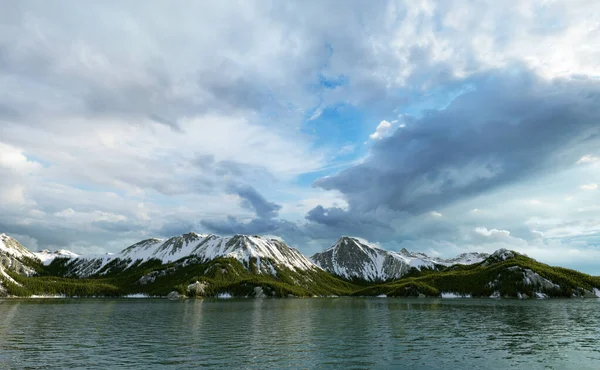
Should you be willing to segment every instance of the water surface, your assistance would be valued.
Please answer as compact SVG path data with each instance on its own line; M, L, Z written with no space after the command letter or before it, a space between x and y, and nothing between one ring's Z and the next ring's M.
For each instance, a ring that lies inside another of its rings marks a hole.
M311 368L480 368L485 369L516 368L600 369L600 299L535 301L459 299L314 298L310 299L290 299L190 300L174 301L154 299L38 299L0 300L0 368L135 368L139 369L186 368L246 368L250 369Z

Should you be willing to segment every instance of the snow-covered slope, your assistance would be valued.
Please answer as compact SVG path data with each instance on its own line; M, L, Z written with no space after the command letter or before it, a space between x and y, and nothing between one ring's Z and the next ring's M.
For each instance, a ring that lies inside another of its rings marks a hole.
M172 262L188 256L192 256L207 260L211 260L218 257L232 257L244 262L248 262L250 258L269 258L289 268L308 269L316 267L310 261L297 250L289 247L281 241L256 236L236 235L232 237L222 237L210 234L203 234L189 233L167 239L164 243L161 239L149 239L135 244L127 248L114 257L123 259L140 260L158 259L165 263Z
M46 249L41 251L34 253L37 258L45 265L49 265L55 258L67 258L72 259L80 257L79 255L65 249L61 249L56 251L50 251Z
M25 257L33 259L37 258L35 254L26 248L22 245L15 239L3 233L0 236L0 254L10 255L17 258L21 258Z
M436 259L441 263L447 265L451 265L455 264L466 265L479 263L487 259L490 255L486 253L468 252L470 253L463 253L454 258L446 259Z
M23 246L15 239L3 233L4 234L0 234L0 286L2 280L17 284L5 271L8 270L29 276L35 274L35 270L26 264L26 258L32 259L36 260L36 255ZM0 290L4 290L1 286Z
M404 275L413 267L419 268L424 267L434 267L434 262L417 256L402 255L399 253L383 250L363 243L357 239L349 237L342 237L330 248L322 253L318 253L310 257L313 262L325 270L345 278L354 278L372 281L397 279Z
M438 266L449 266L455 264L470 264L482 262L489 255L482 253L464 253L455 258L449 259L434 258L422 253L412 253L403 248L400 252L388 251L366 244L355 238L349 237L342 237L330 248L322 253L318 253L310 257L313 262L327 271L346 278L356 278L371 281L398 279L404 275L413 267L419 269L424 268L434 268Z
M275 273L270 261L278 265L292 269L306 270L318 268L296 249L288 247L285 243L274 239L269 239L257 236L236 235L232 237L222 237L210 234L189 233L163 240L159 239L149 239L141 241L126 248L118 254L92 258L81 258L73 262L74 273L82 277L96 273L112 261L118 260L127 261L127 266L131 266L137 262L142 262L154 259L159 260L163 263L168 263L189 257L194 257L206 261L221 257L230 257L235 258L244 263L249 263L251 258L256 259L258 270L262 272Z
M486 259L483 264L485 266L504 261L515 257L522 254L517 252L509 250L503 248L497 250L486 258Z

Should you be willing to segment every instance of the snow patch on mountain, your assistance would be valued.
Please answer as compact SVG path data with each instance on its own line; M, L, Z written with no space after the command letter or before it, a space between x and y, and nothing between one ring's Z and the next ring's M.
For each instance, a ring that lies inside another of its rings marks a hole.
M61 250L54 251L44 250L34 253L37 258L45 265L49 265L55 258L64 258L73 259L81 257L77 254L65 249L59 249Z
M489 255L482 253L464 253L452 259L435 258L419 252L410 252L404 248L399 252L384 250L368 244L356 238L348 237L341 237L331 248L309 257L314 263L329 272L348 279L355 278L372 281L397 279L408 273L412 267L419 270L423 268L436 268L436 266L448 266L456 264L469 264L478 263L486 259Z
M18 258L22 258L24 257L33 259L37 258L35 254L24 247L15 239L3 233L0 236L0 253L4 253L12 256Z
M325 270L336 275L349 279L355 278L372 281L396 279L404 275L413 267L425 265L430 266L434 264L425 262L418 258L412 258L393 252L386 251L362 242L356 238L346 237L341 237L333 246L322 253L318 253L310 257L311 261Z
M514 258L515 257L515 253L506 249L499 249L492 254L492 257L496 257L496 258L504 261L510 258Z
M164 240L155 238L141 241L126 248L118 254L92 258L80 258L74 262L74 274L80 276L87 276L95 274L108 264L118 259L127 262L127 269L135 264L155 259L160 260L163 264L177 261L185 258L194 257L206 261L221 257L234 258L247 265L251 259L255 259L259 272L277 274L272 263L292 269L306 270L319 268L297 250L276 239L269 239L258 236L237 235L230 237L222 237L211 234L188 233Z
M560 289L560 285L556 284L549 280L543 277L537 273L529 269L522 269L524 276L524 281L523 281L525 285L532 285L539 288L547 290L554 289Z
M27 259L35 260L37 257L33 253L23 246L16 240L5 234L0 234L0 275L5 280L16 283L6 272L7 270L16 272L23 275L30 276L36 273L36 272L31 266L27 265Z
M265 238L258 236L237 235L232 237L222 237L210 234L203 234L190 233L171 238L163 242L159 239L147 240L133 245L114 257L116 258L146 261L152 259L157 259L165 263L173 262L189 256L194 256L206 260L210 260L220 257L232 257L244 262L249 262L250 258L257 258L257 265L261 264L261 259L271 259L289 268L296 268L304 270L316 267L297 250L289 247L279 240Z
M23 286L21 284L14 280L11 276L6 273L3 266L1 264L0 267L0 278L1 278L11 283L15 284L19 286ZM1 283L0 286L1 288Z

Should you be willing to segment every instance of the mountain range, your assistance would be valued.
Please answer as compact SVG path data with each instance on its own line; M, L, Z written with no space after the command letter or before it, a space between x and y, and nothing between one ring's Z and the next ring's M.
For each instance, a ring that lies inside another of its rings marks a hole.
M347 279L352 279L372 281L385 281L398 279L407 274L412 268L419 269L438 269L456 264L470 264L482 262L490 254L482 253L468 253L462 254L452 259L433 258L423 253L412 253L403 248L400 252L387 251L365 243L356 238L344 236L337 241L332 247L321 253L317 253L310 257L311 261L326 271Z
M587 275L573 270L545 265L514 251L500 250L490 255L483 253L465 253L451 259L432 257L422 253L412 253L404 249L399 252L387 251L352 237L342 237L329 249L308 257L279 240L258 236L238 235L227 237L192 232L164 240L155 238L143 240L124 249L120 253L88 257L83 257L66 250L33 252L5 233L0 235L0 296L62 295L67 296L124 296L135 294L154 296L214 296L218 297L319 296L361 295L368 296L493 297L541 298L552 297L600 297L600 278Z

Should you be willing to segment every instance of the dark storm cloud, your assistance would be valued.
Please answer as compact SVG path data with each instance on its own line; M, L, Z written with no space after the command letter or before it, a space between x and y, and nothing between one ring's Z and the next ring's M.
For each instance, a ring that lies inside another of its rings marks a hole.
M352 230L358 228L370 227L373 231L379 229L379 231L392 229L384 222L378 220L376 216L371 214L352 215L338 207L325 208L319 205L308 212L305 218L310 221L316 222L334 229L347 230Z
M241 200L241 206L254 212L257 217L247 222L239 222L234 216L228 216L226 220L204 220L200 223L205 227L216 233L227 234L255 234L272 232L278 228L282 221L276 219L281 208L281 206L275 203L267 201L264 197L251 186L243 185L232 185L228 188L230 193L238 195Z
M254 211L259 218L272 218L277 217L278 213L282 206L268 201L251 186L239 186L235 185L231 187L231 192L237 194L242 200L242 206L247 209Z
M383 206L395 212L421 213L510 184L573 165L581 156L598 147L600 130L600 81L593 79L567 79L545 80L522 68L514 67L509 69L479 74L462 82L472 90L458 97L444 110L426 112L422 118L408 118L406 127L398 129L393 135L374 144L371 155L368 159L333 176L319 179L313 185L328 190L334 189L343 193L349 204L349 210L315 208L308 213L307 219L323 225L332 225L344 220L359 220L362 214Z

